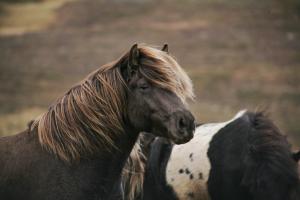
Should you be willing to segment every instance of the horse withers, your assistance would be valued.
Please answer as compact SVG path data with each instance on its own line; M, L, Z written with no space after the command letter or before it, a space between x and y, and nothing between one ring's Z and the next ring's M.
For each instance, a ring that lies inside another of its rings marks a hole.
M72 88L61 97L43 114L32 122L27 130L14 136L2 137L0 141L0 199L11 200L25 199L30 200L63 200L70 199L74 200L117 199L122 197L112 195L112 190L119 189L119 181L121 172L125 162L141 131L146 131L169 139L178 144L187 142L192 138L195 127L193 116L186 107L186 99L194 97L190 79L176 61L167 52L147 46L134 45L131 49L117 60L98 69Z

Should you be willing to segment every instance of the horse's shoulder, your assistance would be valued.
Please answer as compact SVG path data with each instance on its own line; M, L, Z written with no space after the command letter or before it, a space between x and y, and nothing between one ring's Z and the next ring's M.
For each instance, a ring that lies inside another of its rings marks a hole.
M15 178L20 172L20 174L27 170L28 172L28 168L34 168L35 164L33 163L38 163L43 152L42 148L39 144L37 135L32 134L27 131L23 131L15 135L7 136L0 138L0 173L3 177L3 175L15 174Z

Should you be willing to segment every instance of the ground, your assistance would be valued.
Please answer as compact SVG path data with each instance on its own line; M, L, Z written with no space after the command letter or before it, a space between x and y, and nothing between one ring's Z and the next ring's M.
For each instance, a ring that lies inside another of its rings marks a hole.
M169 43L169 49L193 80L196 96L195 102L191 102L191 107L199 122L208 122L226 120L232 117L238 110L246 108L250 110L266 109L274 121L289 138L297 149L300 145L300 23L299 12L293 5L279 0L254 1L250 0L143 0L74 0L49 6L47 2L56 0L45 0L42 5L48 10L43 13L44 21L38 20L29 26L29 22L15 27L10 24L22 22L10 22L6 4L0 5L0 39L0 135L13 134L26 128L26 123L47 109L50 104L66 90L96 68L119 57L122 53L128 50L133 43L140 42L161 46L165 43ZM28 15L32 17L37 12L27 11L23 18ZM40 14L32 19L39 19Z

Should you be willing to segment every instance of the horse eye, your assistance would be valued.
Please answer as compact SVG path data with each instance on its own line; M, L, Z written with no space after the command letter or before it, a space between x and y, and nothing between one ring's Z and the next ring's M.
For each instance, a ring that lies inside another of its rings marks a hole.
M141 84L139 88L142 90L145 90L149 88L149 85L147 84L142 84L142 86Z

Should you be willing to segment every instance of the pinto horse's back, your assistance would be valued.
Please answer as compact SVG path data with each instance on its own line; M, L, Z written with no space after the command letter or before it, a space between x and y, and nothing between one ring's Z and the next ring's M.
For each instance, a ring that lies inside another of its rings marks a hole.
M275 200L280 200L284 199L289 200L290 191L294 190L299 185L299 181L297 171L297 165L292 158L292 153L290 149L290 145L284 136L280 132L278 128L262 113L255 113L249 112L223 129L215 136L210 145L208 154L211 164L210 174L208 182L208 189L212 200L225 199L238 200L242 199L249 200L260 200L264 199Z

